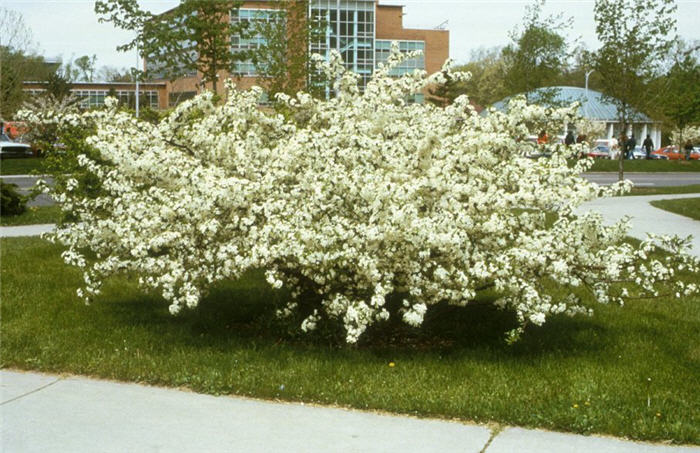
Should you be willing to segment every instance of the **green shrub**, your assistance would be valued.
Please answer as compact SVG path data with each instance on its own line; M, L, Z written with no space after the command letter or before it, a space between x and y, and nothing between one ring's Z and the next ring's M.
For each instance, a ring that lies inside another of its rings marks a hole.
M17 192L15 184L7 184L0 181L0 194L1 198L0 215L5 216L18 215L23 213L26 209L26 199Z

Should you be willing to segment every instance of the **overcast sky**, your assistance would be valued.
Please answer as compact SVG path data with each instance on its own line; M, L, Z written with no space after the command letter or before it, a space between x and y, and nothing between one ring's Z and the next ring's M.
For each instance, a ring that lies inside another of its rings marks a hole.
M65 61L77 56L97 54L97 67L105 65L120 67L134 66L136 60L135 53L126 54L117 52L114 47L129 41L133 36L108 24L99 24L93 10L94 0L2 0L2 6L21 13L32 31L36 51L48 58L61 58ZM505 45L509 42L508 32L521 23L525 8L532 1L500 0L380 0L380 4L396 4L405 5L404 28L435 28L447 20L447 28L450 32L450 56L458 62L467 62L473 49ZM593 17L593 0L550 0L546 3L545 14L562 12L567 16L573 17L574 23L570 33L571 39L579 37L589 49L595 49L598 45ZM686 40L700 40L700 0L677 0L678 9L677 14L678 34ZM155 13L166 10L177 4L179 0L140 0L141 6Z

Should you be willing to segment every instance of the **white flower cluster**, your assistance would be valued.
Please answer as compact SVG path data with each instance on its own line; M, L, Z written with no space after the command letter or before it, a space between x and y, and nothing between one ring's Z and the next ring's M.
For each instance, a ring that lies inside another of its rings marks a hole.
M55 237L66 246L65 261L84 269L86 286L80 293L87 298L99 293L100 283L111 274L128 271L137 275L142 286L160 290L174 312L197 305L212 283L224 279L236 279L249 269L264 269L270 286L289 288L293 299L279 314L299 317L303 331L313 330L322 319L336 319L344 324L347 342L355 342L369 326L397 315L410 325L419 326L430 307L443 301L463 307L487 288L501 294L496 305L516 311L521 326L510 334L515 339L528 323L541 325L551 313L589 313L578 297L588 291L601 302L666 293L683 295L698 291L696 287L675 281L678 269L698 271L698 262L682 252L687 244L677 238L663 240L673 252L662 259L650 259L654 244L648 240L638 249L623 243L627 223L605 228L598 214L573 215L572 209L584 201L627 188L628 183L605 190L578 177L592 162L583 159L570 169L565 158L579 149L550 145L551 158L535 160L524 158L530 145L521 139L542 128L575 123L574 109L551 110L514 101L509 112L478 116L464 95L446 108L408 103L404 100L428 86L468 75L445 72L429 76L421 70L399 78L389 77L389 69L403 58L395 47L388 65L380 69L360 94L355 73L345 72L339 55L318 64L333 83L334 96L326 101L301 92L295 97L277 95L286 106L285 115L266 112L256 106L261 90L237 91L230 83L226 102L216 105L210 92L183 103L158 125L141 122L111 105L107 110L55 117L50 112L26 114L36 120L90 124L97 131L88 141L99 153L99 160L81 156L80 164L100 179L102 188L97 196L88 196L69 185L61 195L78 219ZM403 304L387 304L388 295L398 295Z

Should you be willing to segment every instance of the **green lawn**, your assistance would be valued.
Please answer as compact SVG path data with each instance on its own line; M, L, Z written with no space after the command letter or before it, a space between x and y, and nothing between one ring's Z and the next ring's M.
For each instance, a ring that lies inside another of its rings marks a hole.
M8 226L25 225L40 224L57 223L60 219L62 214L59 205L54 205L52 206L27 207L27 209L23 214L14 216L0 216L0 226Z
M430 312L423 331L403 327L387 333L371 333L359 347L331 346L320 338L287 333L272 316L275 305L285 294L270 290L260 275L252 274L239 281L218 285L197 309L176 317L169 315L165 300L137 289L133 280L125 277L111 280L100 297L88 307L73 296L82 279L77 272L61 263L59 247L36 238L2 239L2 270L0 339L2 346L0 367L70 373L158 385L190 388L199 392L331 404L359 408L586 433L601 433L647 440L700 444L700 346L697 340L700 329L700 298L635 302L624 306L597 306L594 317L555 317L542 327L529 329L520 342L510 347L504 343L504 332L514 326L514 318L483 303L466 308L446 308Z
M43 159L39 158L22 158L20 159L4 159L0 160L0 175L20 175L29 174L34 170L38 171L42 169Z
M696 193L700 193L700 184L694 185L677 186L659 187L633 187L630 193L626 194L627 196L642 195L674 194Z
M650 201L652 205L658 208L681 215L697 220L700 220L700 197L698 198L691 198L667 200Z
M700 161L675 161L653 160L625 160L623 166L624 172L700 172ZM618 160L602 159L596 159L594 164L588 172L618 172L619 164Z

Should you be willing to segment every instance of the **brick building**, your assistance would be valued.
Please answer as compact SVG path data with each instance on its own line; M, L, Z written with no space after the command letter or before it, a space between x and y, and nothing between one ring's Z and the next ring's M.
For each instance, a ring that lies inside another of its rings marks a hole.
M393 72L398 75L418 69L424 69L429 73L438 72L449 55L449 30L408 29L403 27L403 6L382 5L376 0L309 0L307 14L322 21L326 30L319 39L309 43L309 50L314 53L326 54L333 49L341 53L346 67L362 76L362 84L366 83L376 66L387 59L392 41L398 41L401 51L423 50L423 56L406 61ZM155 83L163 83L165 87L164 93L170 106L194 96L201 87L201 74L191 73L173 80L155 79ZM274 16L273 4L264 0L245 1L239 10L234 10L228 19L232 21L265 21ZM237 86L244 89L259 83L255 66L251 61L237 62L230 72L222 72L219 78L237 77ZM259 36L244 38L233 36L232 41L232 52L254 49L264 44L264 39ZM152 70L157 68L156 63L145 60L146 69ZM416 101L421 102L422 96L418 95Z

